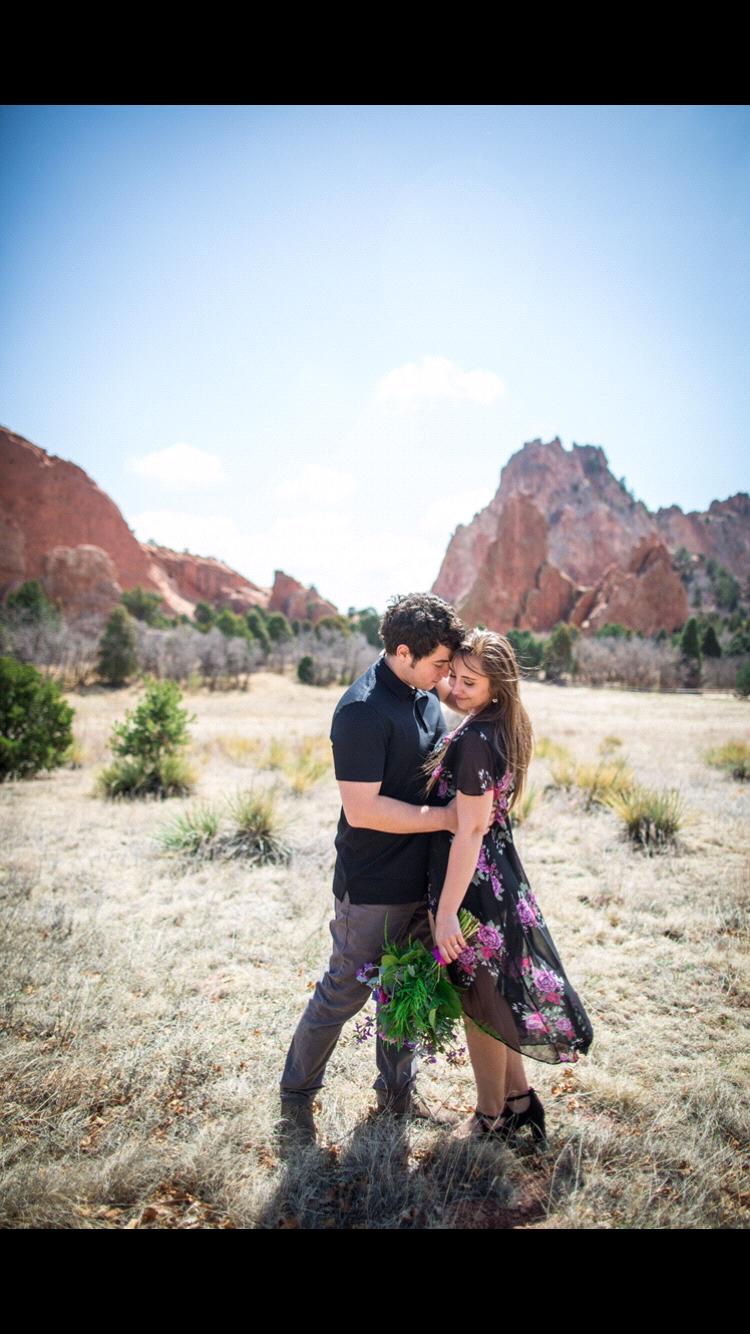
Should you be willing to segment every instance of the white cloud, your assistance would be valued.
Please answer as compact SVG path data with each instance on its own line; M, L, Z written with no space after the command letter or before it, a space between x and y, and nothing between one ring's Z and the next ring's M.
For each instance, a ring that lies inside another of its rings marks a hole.
M133 473L157 482L162 486L174 489L185 489L218 483L228 480L221 460L218 455L201 450L185 442L178 442L171 446L140 456L134 456L129 459L129 468Z
M459 524L468 525L475 515L487 506L492 498L492 494L485 489L476 488L471 490L455 491L448 490L444 495L433 500L420 516L419 523L420 532L428 539L442 543L445 548L451 535Z
M353 473L318 465L308 464L293 476L277 485L274 492L274 499L286 505L314 505L325 508L337 505L351 498L357 487L356 479Z
M410 362L387 373L376 386L376 397L379 402L395 407L411 407L434 400L472 401L487 406L505 393L505 385L501 378L493 372L479 369L465 372L448 358L424 356L420 362Z

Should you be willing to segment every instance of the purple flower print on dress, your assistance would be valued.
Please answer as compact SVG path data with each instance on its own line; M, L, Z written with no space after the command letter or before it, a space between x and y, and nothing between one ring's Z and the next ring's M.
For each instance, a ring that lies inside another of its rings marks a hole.
M492 952L499 953L504 947L503 937L500 932L490 925L483 924L478 929L476 933L477 938L481 945L487 947Z
M540 992L543 1001L555 1004L560 1004L562 999L563 981L559 976L550 969L535 969L533 971L534 984Z
M537 925L537 918L533 909L526 899L519 895L516 905L517 914L524 927L530 927Z
M549 1023L539 1011L532 1011L524 1015L524 1023L528 1032L542 1032L549 1033L550 1029Z
M491 867L490 872L490 881L495 898L501 900L504 890L501 878L497 873L494 867Z
M476 868L476 871L484 875L489 875L491 872L491 867L487 857L487 852L484 846L484 842L480 847Z
M447 780L441 777L437 785L437 794L442 799L449 795L449 788Z
M558 1032L567 1037L572 1038L574 1035L574 1029L570 1020L566 1017L561 1017L554 1022Z

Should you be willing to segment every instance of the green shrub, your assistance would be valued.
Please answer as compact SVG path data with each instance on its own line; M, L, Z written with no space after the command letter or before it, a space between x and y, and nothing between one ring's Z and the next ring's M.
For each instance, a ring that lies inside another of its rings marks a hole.
M545 680L553 682L560 681L566 672L570 672L573 666L573 639L570 628L564 623L560 623L555 628L544 646L543 655L543 664L545 672Z
M682 799L677 790L660 791L634 786L628 790L609 793L603 801L624 823L627 837L638 847L649 850L659 850L674 842L684 819L684 809Z
M507 631L507 637L513 648L519 667L523 670L530 671L542 665L544 653L544 642L540 639L535 638L530 631L512 628Z
M134 621L123 605L114 609L107 622L99 643L97 670L99 676L114 687L123 685L127 679L138 671L137 636Z
M183 795L192 790L195 780L193 771L179 752L189 741L187 726L196 716L188 717L187 711L179 707L181 696L177 683L169 680L160 681L148 678L145 696L133 711L128 711L124 722L115 726L109 745L117 761L99 776L99 791L108 796Z
M65 763L73 739L72 730L73 708L64 701L57 683L44 679L32 665L21 663L12 657L1 657L0 662L0 782L13 777L26 778L44 770L50 770Z
M298 679L302 684L314 685L315 676L314 659L309 655L304 655L300 660L298 665L297 672Z
M45 622L60 623L60 614L58 608L46 595L39 580L30 580L25 582L16 590L8 594L2 611L16 622L41 625Z
M131 616L153 627L162 628L169 626L172 622L160 611L164 600L161 596L138 585L133 589L124 591L121 596L121 602Z

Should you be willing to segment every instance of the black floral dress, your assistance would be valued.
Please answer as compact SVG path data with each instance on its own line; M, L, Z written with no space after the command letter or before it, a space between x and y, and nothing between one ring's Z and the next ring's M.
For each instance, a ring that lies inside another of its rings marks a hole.
M573 1062L591 1046L593 1029L579 998L569 982L514 845L508 805L514 786L513 775L493 740L493 727L475 718L451 732L435 748L443 750L431 796L432 804L446 804L459 792L473 797L494 789L494 821L482 844L475 872L460 908L468 908L483 924L459 958L448 967L452 981L461 988L464 1012L481 1028L523 1055L548 1063ZM450 833L431 835L428 888L428 904L435 917L446 874L452 837Z

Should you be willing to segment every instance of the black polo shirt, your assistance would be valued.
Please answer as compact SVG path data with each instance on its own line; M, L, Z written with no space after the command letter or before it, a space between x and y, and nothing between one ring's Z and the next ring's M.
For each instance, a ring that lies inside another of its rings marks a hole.
M342 781L381 783L380 794L420 806L428 803L424 793L426 778L420 768L431 749L446 729L437 692L418 690L402 682L388 666L384 654L344 693L334 713L331 730L336 779ZM417 900L425 893L429 837L425 834L395 834L350 826L342 808L335 843L337 853L333 889L340 900L347 891L353 903L399 903Z

